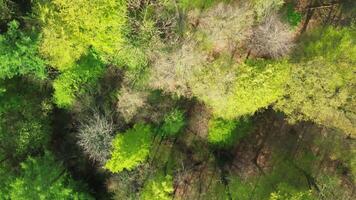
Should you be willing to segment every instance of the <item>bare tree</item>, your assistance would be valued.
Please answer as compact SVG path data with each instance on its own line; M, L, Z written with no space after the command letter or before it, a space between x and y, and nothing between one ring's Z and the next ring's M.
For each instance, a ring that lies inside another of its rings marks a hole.
M98 111L94 111L94 114L86 120L83 120L80 125L78 133L78 145L82 147L84 151L91 159L99 162L102 164L104 164L110 155L111 143L113 139L113 135L112 134L114 130L114 125L110 117L99 114Z
M294 46L293 41L294 37L293 33L287 24L283 23L280 19L278 15L273 14L268 17L259 25L254 29L253 34L249 42L249 46L251 50L251 52L257 56L262 57L275 58L279 58L289 54Z

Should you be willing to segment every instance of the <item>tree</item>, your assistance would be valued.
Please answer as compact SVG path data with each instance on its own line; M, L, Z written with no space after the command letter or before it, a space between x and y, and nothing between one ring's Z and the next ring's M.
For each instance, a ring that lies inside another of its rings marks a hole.
M122 33L126 22L126 4L124 0L101 0L95 1L79 0L75 1L67 0L56 0L52 1L41 1L37 5L36 9L37 15L42 25L42 31L43 37L41 47L41 53L48 59L50 64L60 70L64 70L70 68L84 55L85 55L90 47L94 48L104 60L110 60L115 54L115 52L121 48L124 42Z
M114 130L114 126L112 120L107 116L103 116L96 112L91 117L87 119L82 121L78 133L78 143L83 149L86 154L88 154L90 158L101 163L101 164L105 164L105 163L109 157L110 153L111 145L113 138L112 134Z
M218 60L201 71L193 85L192 88L194 96L195 96L209 106L215 118L234 119L246 115L253 115L255 112L272 104L284 95L284 84L288 78L290 67L287 62L283 60L279 61L269 61L261 59L259 60L249 60L245 63L237 64L232 64L228 61L224 60Z
M342 130L348 134L356 134L355 119L356 121L355 86L354 72L356 65L356 44L355 46L356 31L352 28L341 28L339 29L330 27L323 30L317 30L310 35L306 36L305 41L302 45L303 49L296 53L295 58L295 65L292 69L291 74L291 78L286 86L285 97L277 102L276 109L285 112L292 122L304 120L308 120L330 127L334 127Z
M154 177L149 179L145 184L141 193L141 196L142 200L171 200L172 198L171 194L172 194L174 190L173 187L173 180L171 176L170 175L156 174Z
M147 158L149 154L152 141L152 137L151 126L143 124L138 123L140 124L135 124L133 128L128 130L124 133L118 133L114 140L113 139L112 146L111 157L106 164L105 168L115 173L123 171L124 169L128 170L132 170L141 163Z
M184 127L185 123L184 113L181 111L177 109L175 109L170 112L171 113L166 114L163 120L163 123L159 130L160 133L163 137L174 136L179 133L182 128Z
M19 30L19 24L17 21L13 21L8 24L8 31L4 35L0 35L0 79L11 78L15 76L24 75L30 74L43 79L46 75L46 70L45 61L40 58L38 50L38 42L36 38L31 36L27 35Z
M239 120L226 120L219 118L212 118L209 122L209 129L208 142L217 147L224 148L228 148L234 145L236 141L242 138L247 135L251 127L251 122L247 119L242 118Z
M0 96L0 154L13 157L22 156L36 150L40 149L46 145L49 138L50 126L49 128L50 120L49 115L51 111L51 107L50 102L46 93L46 88L40 83L35 80L30 80L23 78L14 78L10 80L0 80L0 85L4 86L5 90Z
M96 54L94 52L90 52L89 54L81 58L77 65L65 71L58 76L55 80L53 84L54 90L54 100L58 107L66 108L70 108L75 102L77 97L91 90L95 85L100 77L104 73L105 67L102 62L98 59Z
M9 199L23 200L34 199L44 200L47 199L71 199L86 200L93 199L91 196L85 193L78 190L77 185L66 173L65 169L59 164L55 160L53 155L46 151L43 156L39 157L28 157L25 161L21 163L21 170L20 175L13 180L10 184Z
M288 55L291 51L294 45L293 43L294 35L290 27L282 22L277 14L271 14L265 18L261 24L254 28L253 33L248 45L251 51L259 57L278 58Z
M1 24L3 20L7 20L10 19L13 11L12 10L12 2L8 0L0 0L0 22Z

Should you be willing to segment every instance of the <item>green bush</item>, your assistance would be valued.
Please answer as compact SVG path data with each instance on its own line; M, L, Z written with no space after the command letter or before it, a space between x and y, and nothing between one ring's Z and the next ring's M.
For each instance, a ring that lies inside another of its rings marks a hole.
M150 151L152 140L152 134L150 125L140 124L135 124L133 128L128 130L124 133L118 133L114 139L112 143L111 157L105 165L105 168L115 173L123 171L124 169L128 170L132 170L145 160L148 156Z

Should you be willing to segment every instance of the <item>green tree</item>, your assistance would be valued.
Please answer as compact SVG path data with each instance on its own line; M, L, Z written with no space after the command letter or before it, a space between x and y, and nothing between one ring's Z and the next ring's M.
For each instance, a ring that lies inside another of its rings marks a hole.
M173 199L171 195L174 191L173 186L173 180L171 176L170 175L156 174L154 177L149 179L145 184L141 193L141 196L142 200L169 200Z
M87 194L78 190L77 184L66 174L66 170L55 160L53 155L47 152L43 156L39 157L28 157L25 161L21 163L21 170L20 175L13 180L10 184L9 198L12 199L21 200L36 199L40 200L51 199L71 199L86 200L93 199Z
M105 67L93 52L91 52L85 56L79 61L77 65L76 65L70 69L66 70L56 78L53 84L54 90L54 100L56 104L60 107L65 108L70 108L73 104L78 96L87 92L91 90L95 85L99 78L104 72Z
M37 15L42 25L42 31L43 37L41 47L41 53L48 59L50 64L60 70L64 70L73 66L77 60L87 53L89 47L93 47L100 55L105 60L110 60L117 50L119 50L124 42L122 34L122 30L126 22L126 1L122 0L99 0L95 1L79 0L74 1L70 0L56 0L52 1L41 1L37 5Z
M215 118L234 119L246 115L252 115L257 111L270 105L283 96L284 92L284 86L289 77L289 64L285 61L250 60L245 63L239 64L232 64L228 61L220 61L218 60L201 71L196 80L191 86L194 96L206 103L210 107Z
M280 110L287 114L292 122L303 120L309 120L330 127L338 128L349 134L356 134L356 115L355 92L356 81L354 77L354 72L356 69L356 32L354 28L341 28L339 29L330 27L318 30L305 37L302 50L296 53L295 64L291 71L291 78L286 86L285 97L277 103L276 109Z
M46 70L45 61L39 57L38 48L38 43L36 37L31 37L27 35L19 30L19 22L13 21L8 24L8 31L4 35L0 35L0 79L9 78L19 75L24 75L29 74L34 75L41 78L44 78L46 74Z
M163 123L159 130L161 135L164 137L169 136L174 136L179 133L182 128L184 127L185 123L184 113L181 111L177 109L174 109L174 110L164 116Z
M133 169L145 160L148 156L150 151L152 140L152 134L150 125L140 124L135 124L133 128L128 130L124 133L118 133L112 142L112 146L111 157L106 164L105 168L115 173L123 171L124 169L129 170Z
M0 85L5 86L5 92L0 95L0 152L6 156L10 155L14 157L19 155L23 155L46 145L49 137L49 116L51 109L51 105L46 93L45 87L35 81L27 80L23 78L15 78L13 79L0 81Z
M232 146L236 141L242 138L247 135L251 127L251 123L249 119L246 119L242 118L239 120L227 120L220 118L212 118L209 122L209 128L208 141L212 144L216 146L224 148L228 148Z

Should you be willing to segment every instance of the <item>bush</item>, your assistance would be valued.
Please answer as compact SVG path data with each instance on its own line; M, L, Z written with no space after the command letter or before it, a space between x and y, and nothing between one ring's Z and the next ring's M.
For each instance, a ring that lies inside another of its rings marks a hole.
M185 120L184 113L181 111L177 109L175 109L169 113L165 115L162 126L161 126L159 130L160 134L164 137L173 136L177 135L184 126L185 124Z
M145 160L148 156L150 151L152 139L152 134L150 125L139 124L135 124L132 129L128 130L124 133L118 133L114 140L113 139L112 146L111 157L105 165L105 168L115 173L123 171L124 169L129 170L133 169Z
M279 9L280 8L281 8L284 3L284 0L253 0L253 6L256 16L257 20L259 21L263 20L263 19Z

